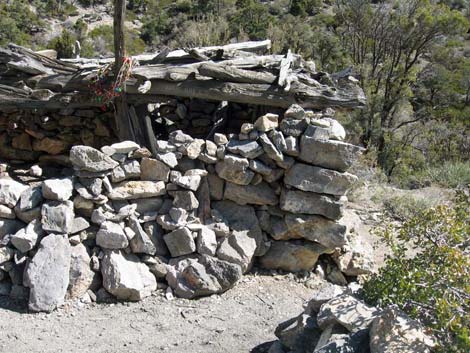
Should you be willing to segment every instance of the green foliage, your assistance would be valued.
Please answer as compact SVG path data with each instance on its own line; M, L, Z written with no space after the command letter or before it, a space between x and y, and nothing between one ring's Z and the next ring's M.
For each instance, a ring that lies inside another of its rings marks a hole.
M140 36L146 43L151 44L158 42L159 37L169 35L173 29L173 25L170 18L166 12L161 12L155 15L144 17L143 25Z
M439 351L445 353L470 351L470 268L470 199L468 190L458 192L454 207L446 206L439 206L422 211L410 218L399 228L388 228L380 233L394 252L387 258L384 266L364 284L365 297L368 302L375 305L397 304L400 308L432 329L439 341Z
M436 184L446 188L456 188L460 186L470 184L470 161L448 161L434 165L428 165L420 169L408 172L407 174L399 175L395 175L392 181L398 185L406 188L413 187L413 188L426 186L432 184Z
M28 45L31 41L31 34L34 28L38 28L43 26L43 24L39 17L30 10L28 2L24 0L18 0L10 2L0 2L0 45L2 46L11 42L20 45Z
M238 37L243 34L246 34L250 40L266 39L268 27L277 21L269 12L268 7L262 4L250 0L247 5L239 9L230 19L230 24L233 35Z
M409 145L409 140L402 141L402 128L428 118L426 114L411 117L401 116L400 108L403 102L414 99L413 85L417 83L420 59L424 58L442 38L460 34L467 28L468 24L460 12L453 11L446 6L425 0L415 0L404 2L396 2L393 8L388 0L380 5L373 6L369 0L341 0L337 13L337 17L344 44L348 49L354 64L359 70L362 84L369 99L366 111L357 116L361 122L364 133L363 140L366 144L377 147L379 162L389 176L396 167L394 161L397 156L396 144ZM393 146L387 146L391 141Z
M395 219L400 221L404 221L418 215L418 214L431 206L431 202L425 198L420 198L407 195L402 195L398 196L395 196L383 199L383 203L385 210L389 216Z
M93 44L95 52L103 54L110 55L114 53L113 27L109 25L103 25L92 30L89 34L90 38L93 39ZM126 28L124 32L125 37L126 55L134 55L142 52L145 48L145 44L142 39L140 39L137 32Z
M62 32L61 36L54 38L50 43L49 41L48 47L56 50L59 58L69 58L73 57L74 52L74 48L76 40L75 36L70 32L64 29Z
M323 5L321 0L292 0L290 5L289 12L291 14L295 16L301 16L312 15L319 11L320 7Z

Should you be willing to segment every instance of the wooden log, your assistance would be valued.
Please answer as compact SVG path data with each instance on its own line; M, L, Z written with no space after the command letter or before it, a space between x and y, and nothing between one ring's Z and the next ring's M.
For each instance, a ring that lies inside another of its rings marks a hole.
M271 40L264 40L262 41L254 41L237 43L221 46L217 46L194 48L198 53L208 57L216 57L222 53L222 57L230 57L232 58L237 56L246 57L251 53L264 54L271 48ZM90 59L86 58L76 58L72 59L62 59L63 62L76 64L80 66L91 67L96 67L114 62L114 58L94 58ZM175 62L194 59L189 52L191 50L179 49L169 52L165 57L164 62ZM152 54L144 54L133 56L133 59L137 60L143 64L151 64L152 62L160 53Z
M122 66L125 55L125 42L124 31L125 9L125 0L115 0L114 11L114 48L115 54L114 77L118 77L118 75ZM118 136L121 141L126 140L131 140L139 143L142 142L138 140L131 120L132 118L129 111L129 107L126 100L125 91L125 86L124 91L121 96L116 97L114 101L115 111L115 119Z
M206 76L222 81L244 83L264 83L271 84L276 81L276 76L268 72L261 72L239 69L233 66L220 64L204 63L199 66L198 71L202 76Z
M170 82L162 80L152 80L152 87L146 95L165 95L223 101L260 105L266 105L286 108L295 103L307 108L323 109L327 107L342 108L348 109L362 107L365 105L365 97L363 91L357 86L352 85L344 88L339 87L335 89L329 86L311 87L300 82L294 82L289 92L287 92L277 85L235 83L212 80L199 81L197 80L189 80L181 82ZM129 94L137 94L138 85L126 87ZM151 96L149 96L149 101L151 101Z

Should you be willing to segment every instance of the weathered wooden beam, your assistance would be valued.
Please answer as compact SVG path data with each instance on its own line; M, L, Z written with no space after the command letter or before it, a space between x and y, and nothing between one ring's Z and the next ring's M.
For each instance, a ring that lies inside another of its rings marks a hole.
M239 69L233 66L210 63L204 63L199 66L198 71L202 76L206 76L222 81L242 83L262 83L271 84L276 81L276 76L271 73L263 71L254 71Z
M123 64L123 60L125 56L125 41L124 32L125 10L126 5L124 0L115 0L114 11L114 45L115 55L114 78L117 78ZM124 92L114 100L115 112L115 119L119 140L132 140L138 143L141 142L136 140L136 134L131 122L131 118L125 94L125 86L124 88Z
M361 107L365 106L365 97L361 89L355 85L348 87L335 89L329 86L311 87L300 82L293 82L291 88L288 92L276 85L262 84L235 83L212 80L201 81L195 80L189 80L181 82L170 82L162 80L152 80L152 86L148 93L141 96L165 94L165 95L223 101L226 100L232 102L260 105L266 105L286 108L295 103L307 108L322 109L330 107L349 109ZM128 86L127 91L131 94L138 94L137 90L138 86Z

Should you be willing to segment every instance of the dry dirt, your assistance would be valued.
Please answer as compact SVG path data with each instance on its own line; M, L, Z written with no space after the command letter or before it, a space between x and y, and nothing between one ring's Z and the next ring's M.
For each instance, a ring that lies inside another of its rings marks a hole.
M0 297L0 353L79 352L113 353L125 352L168 351L173 353L249 352L258 346L275 339L274 330L279 323L300 313L304 303L313 292L293 275L283 275L267 276L249 273L234 288L223 294L194 300L174 299L169 302L159 290L153 296L137 303L97 304L84 305L70 304L50 314L28 314L25 308L14 304L6 297ZM363 221L356 230L369 245L374 245L374 257L377 265L382 263L387 249L369 229L383 222L380 215L383 211L380 199L376 200L377 191L375 186L356 189L356 199L346 207L353 221L358 215ZM407 191L407 194L434 199L438 202L449 200L451 196L448 190L432 189L417 191ZM379 190L379 194L394 195L404 192L391 188Z
M141 302L131 303L76 305L69 305L50 314L27 314L24 308L13 305L4 297L0 297L0 352L10 353L63 352L71 353L76 352L116 353L121 352L151 352L166 351L174 353L182 352L249 352L258 345L275 339L274 330L278 323L301 313L303 302L309 298L311 290L294 280L292 275L263 276L250 274L244 277L238 285L224 294L193 300L174 299L170 301L166 300L161 291Z

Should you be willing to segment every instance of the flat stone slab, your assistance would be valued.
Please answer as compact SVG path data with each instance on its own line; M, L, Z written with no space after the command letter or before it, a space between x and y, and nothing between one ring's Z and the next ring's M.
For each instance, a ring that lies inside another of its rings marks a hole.
M110 170L118 166L120 164L111 158L107 155L98 150L88 146L79 145L77 146L73 146L70 151L70 161L76 168L84 171L95 172L102 172Z
M49 312L63 304L69 282L70 261L71 257L71 250L67 235L63 234L51 234L42 239L37 252L27 267L24 282L30 289L29 303L28 306L31 311L42 311Z
M335 324L339 324L346 328L349 332L355 332L367 328L372 321L380 312L377 308L366 305L357 299L347 294L343 294L325 303L321 306L317 316L318 325L322 328L326 328L328 325Z
M126 181L117 185L108 195L109 198L113 200L127 200L145 198L149 198L164 195L166 192L165 187L165 183L162 181L154 182L156 181Z
M358 178L350 173L342 173L329 169L322 168L305 164L295 163L286 173L284 179L285 184L290 185L300 190L318 193L336 195L344 195L354 182L356 182Z
M280 269L291 272L308 271L312 271L317 262L320 255L331 250L319 244L299 241L273 241L267 253L261 257L259 259L261 266L268 269Z
M283 189L280 198L280 209L293 213L315 214L324 216L330 219L336 220L342 217L342 204L333 198L323 194L319 194L301 191Z
M228 182L227 181L225 189L224 198L235 202L241 205L251 204L260 205L276 205L278 202L278 197L274 191L267 183L263 182L259 184L255 185L250 185L242 186Z
M101 264L101 271L103 278L103 285L106 290L120 300L139 301L146 297L150 296L153 291L155 291L157 286L155 277L144 263L142 263L138 257L132 254L126 255L119 251L115 250L113 251L106 251Z
M20 198L22 192L28 189L28 186L11 179L0 179L0 203L7 206L11 208L15 207L16 204Z
M303 135L301 138L300 147L300 153L299 158L304 161L313 165L344 172L351 167L358 157L364 150L364 148L343 142L334 140L318 140L314 138Z

